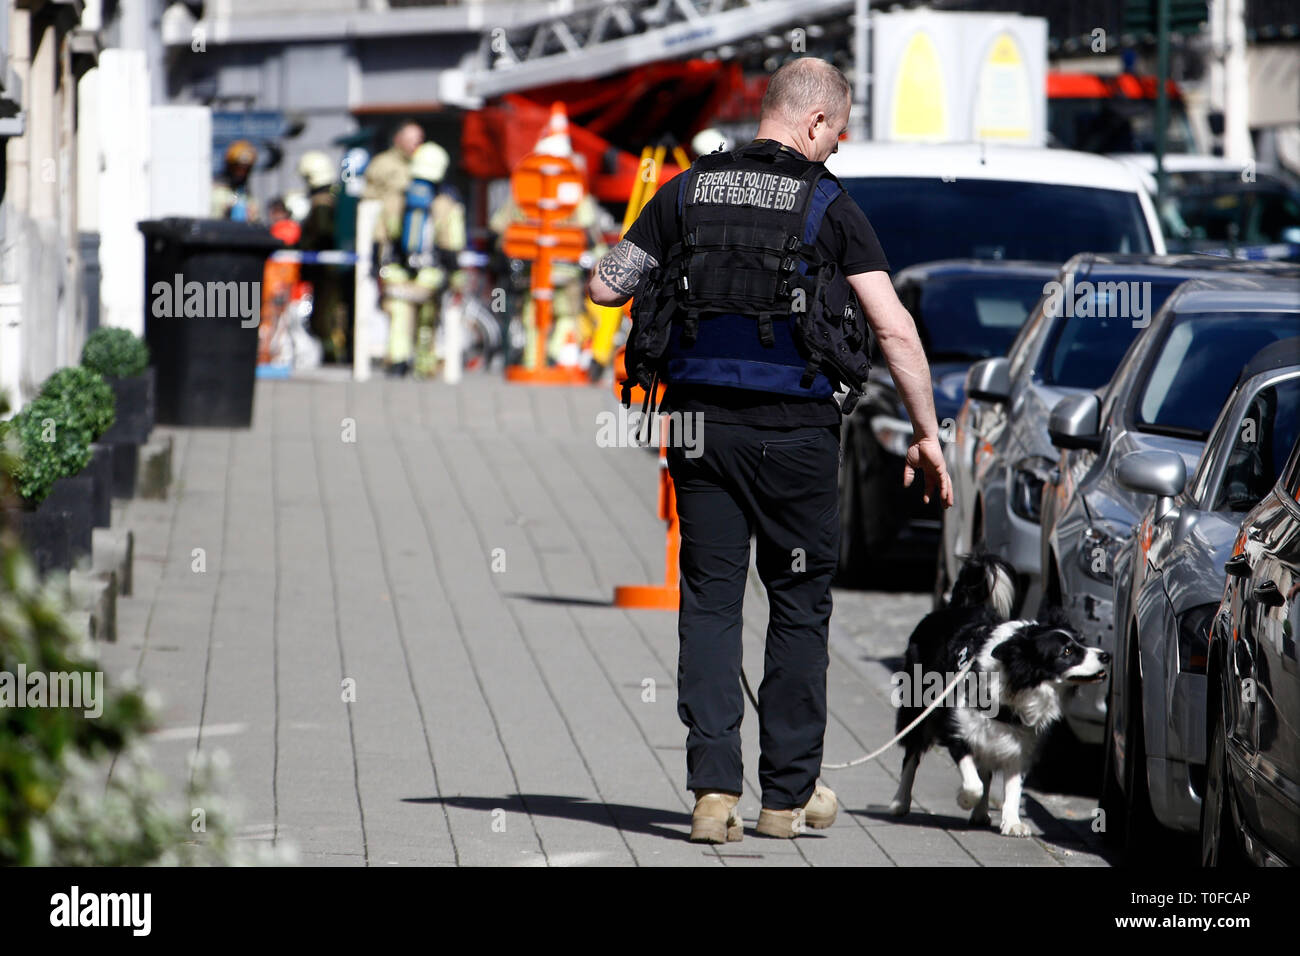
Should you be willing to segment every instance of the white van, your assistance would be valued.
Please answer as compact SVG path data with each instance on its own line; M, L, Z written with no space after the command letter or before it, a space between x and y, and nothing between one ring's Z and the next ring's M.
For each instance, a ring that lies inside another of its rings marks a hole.
M1073 151L975 143L923 144L845 142L826 164L866 213L894 272L920 262L961 258L1053 261L1062 263L1079 252L1165 253L1164 241L1153 206L1137 172L1124 164L1099 155Z

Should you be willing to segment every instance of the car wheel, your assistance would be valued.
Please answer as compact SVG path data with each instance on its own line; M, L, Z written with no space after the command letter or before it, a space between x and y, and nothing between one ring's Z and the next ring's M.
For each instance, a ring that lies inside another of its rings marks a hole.
M841 476L839 491L839 512L840 526L839 559L836 584L846 587L862 587L868 575L869 560L863 527L862 478L854 429L845 428L843 440Z
M1102 832L1104 842L1114 847L1121 847L1125 845L1126 823L1126 809L1123 791L1119 783L1114 748L1114 708L1108 704L1103 741L1103 775L1098 807L1103 811L1104 828Z
M1156 817L1151 805L1147 776L1142 695L1137 659L1131 659L1129 664L1130 686L1125 738L1125 858L1128 865L1186 865L1193 861L1194 842L1188 834L1174 832L1163 826Z
M1151 809L1148 788L1141 684L1138 675L1138 661L1131 657L1128 667L1129 682L1127 714L1125 733L1125 850L1129 863L1154 863L1151 858L1159 831L1159 825Z
M1200 827L1201 849L1201 864L1206 867L1239 868L1248 863L1232 809L1232 784L1228 763L1226 722L1222 706L1213 707L1215 711L1210 727L1210 738L1208 744L1205 791L1202 802ZM1212 684L1210 693L1211 701L1217 694Z

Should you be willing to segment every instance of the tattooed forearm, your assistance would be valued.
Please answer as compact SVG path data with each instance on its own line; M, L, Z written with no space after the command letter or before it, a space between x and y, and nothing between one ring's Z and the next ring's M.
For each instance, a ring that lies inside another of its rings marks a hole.
M658 265L658 261L644 250L627 240L622 240L601 259L596 270L597 275L614 294L621 296L631 296L637 291L646 272Z

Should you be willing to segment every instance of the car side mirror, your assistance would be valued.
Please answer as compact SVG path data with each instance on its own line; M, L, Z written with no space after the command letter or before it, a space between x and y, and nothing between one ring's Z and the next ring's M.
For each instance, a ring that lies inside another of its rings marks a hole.
M1048 429L1050 439L1055 446L1062 449L1084 449L1095 450L1100 448L1100 401L1094 393L1064 397L1053 409L1050 415Z
M1158 450L1144 450L1130 453L1119 461L1116 472L1116 478L1121 485L1136 492L1157 496L1155 519L1159 520L1169 513L1173 506L1172 498L1184 490L1187 478L1186 466L1182 457L1176 453Z
M978 400L1004 404L1010 398L1010 389L1009 360L1003 356L979 360L971 366L966 377L965 389L967 396Z

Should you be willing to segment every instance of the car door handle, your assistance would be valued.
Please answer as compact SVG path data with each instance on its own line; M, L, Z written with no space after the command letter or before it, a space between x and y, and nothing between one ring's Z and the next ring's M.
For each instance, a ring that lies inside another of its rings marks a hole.
M1274 581L1266 580L1255 586L1252 592L1253 599L1266 607L1279 607L1285 603L1285 599Z
M1247 555L1243 552L1233 556L1225 564L1225 571L1229 576L1240 577L1249 577L1251 570L1249 559Z

